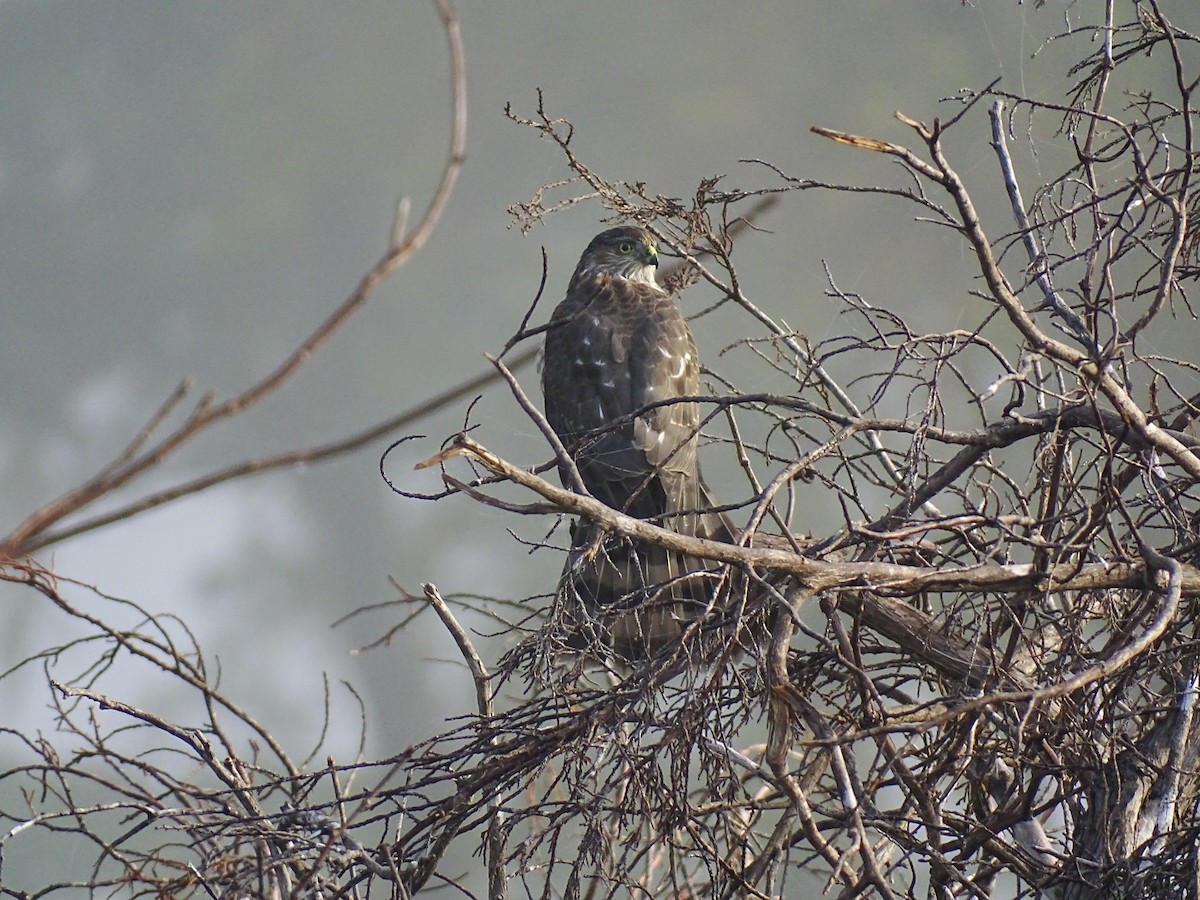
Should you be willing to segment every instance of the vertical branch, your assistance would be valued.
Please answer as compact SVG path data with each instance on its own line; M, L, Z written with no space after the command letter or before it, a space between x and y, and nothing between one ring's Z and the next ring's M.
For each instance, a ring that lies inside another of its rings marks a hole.
M480 726L486 732L490 729L495 713L488 672L469 637L433 583L425 583L423 587L425 595L441 621L454 639L469 669L475 689ZM499 793L495 792L486 800L490 813L486 842L486 854L490 900L508 900L508 877L505 870L506 834L505 825L506 817L502 808ZM493 737L490 741L494 747L498 743Z

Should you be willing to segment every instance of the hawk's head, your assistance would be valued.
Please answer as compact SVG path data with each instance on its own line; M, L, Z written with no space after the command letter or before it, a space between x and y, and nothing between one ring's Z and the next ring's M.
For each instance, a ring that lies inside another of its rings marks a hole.
M600 233L591 241L581 257L572 280L608 275L646 283L656 286L655 271L658 264L657 249L652 235L643 228L636 226L621 226Z

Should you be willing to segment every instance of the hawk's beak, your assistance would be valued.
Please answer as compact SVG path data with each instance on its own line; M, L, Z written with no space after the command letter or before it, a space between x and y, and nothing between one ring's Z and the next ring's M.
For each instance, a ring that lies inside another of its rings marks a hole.
M646 248L646 263L651 266L658 267L659 261L657 251L655 245L648 245Z

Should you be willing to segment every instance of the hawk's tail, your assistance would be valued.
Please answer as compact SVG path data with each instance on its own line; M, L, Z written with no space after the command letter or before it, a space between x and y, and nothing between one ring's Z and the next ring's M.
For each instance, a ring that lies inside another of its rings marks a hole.
M736 581L722 564L668 550L619 535L604 534L593 524L582 519L572 527L572 543L557 593L574 632L571 642L577 646L601 645L628 659L645 658L680 640L690 623L724 605ZM696 477L691 484L677 493L670 505L676 511L658 523L681 534L729 543L733 541L734 529L726 516L712 509L715 505L706 486Z

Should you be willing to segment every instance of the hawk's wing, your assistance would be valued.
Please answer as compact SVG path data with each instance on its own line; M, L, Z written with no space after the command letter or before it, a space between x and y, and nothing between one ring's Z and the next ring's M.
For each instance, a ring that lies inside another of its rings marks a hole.
M696 453L700 412L695 401L662 402L699 393L699 367L695 346L684 317L670 297L652 285L603 275L573 286L552 316L545 343L542 376L547 419L573 457L586 487L597 499L638 518L651 519L682 534L732 542L732 529L725 517L710 510L714 504L700 476ZM579 620L597 625L599 633L626 656L645 656L675 637L709 603L715 582L707 562L610 535L597 548L595 526L583 519L577 523L560 590L583 607Z
M649 284L602 276L588 283L574 286L553 314L546 339L542 378L547 419L573 455L587 488L599 499L638 518L651 518L694 508L696 497L690 486L698 477L695 445L700 413L694 402L667 403L633 416L650 404L698 393L699 371L695 346L683 315L669 296Z

